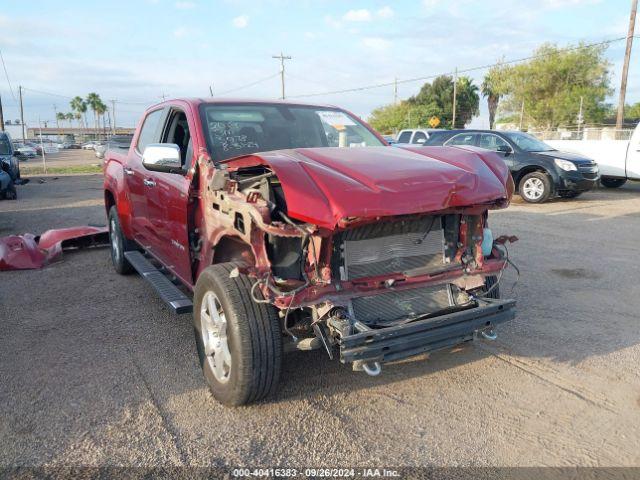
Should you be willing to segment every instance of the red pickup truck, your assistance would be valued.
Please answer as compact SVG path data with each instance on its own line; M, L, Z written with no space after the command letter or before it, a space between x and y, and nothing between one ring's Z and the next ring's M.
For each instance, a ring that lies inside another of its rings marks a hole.
M104 165L104 196L109 222L112 262L119 273L139 272L178 314L192 311L197 349L204 376L216 400L231 406L257 401L276 390L284 351L321 349L371 376L379 374L383 363L457 345L480 336L495 338L494 326L515 317L515 301L499 299L499 280L509 260L501 239L494 240L488 225L488 210L507 207L514 188L507 166L491 151L451 147L421 147L402 149L389 146L375 131L351 113L335 107L294 103L203 99L175 99L150 107L142 117L127 155L109 151Z

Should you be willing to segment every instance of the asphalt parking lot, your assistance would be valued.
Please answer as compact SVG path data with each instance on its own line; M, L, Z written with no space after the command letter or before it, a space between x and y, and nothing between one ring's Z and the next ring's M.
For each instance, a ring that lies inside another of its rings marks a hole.
M492 213L490 221L495 234L515 234L521 239L509 249L522 274L512 293L516 273L506 275L503 294L518 297L518 319L500 328L497 342L482 342L384 367L381 376L372 378L329 360L321 351L286 355L279 395L266 403L231 410L216 403L205 386L197 362L190 316L173 316L138 276L121 277L112 270L107 249L76 252L40 271L0 272L0 465L78 465L307 467L364 466L628 466L640 464L640 294L637 256L640 236L640 184L630 184L618 190L597 190L574 200L533 206L516 199L508 210ZM51 178L19 187L19 201L0 201L0 235L29 232L38 233L50 228L105 223L100 175Z

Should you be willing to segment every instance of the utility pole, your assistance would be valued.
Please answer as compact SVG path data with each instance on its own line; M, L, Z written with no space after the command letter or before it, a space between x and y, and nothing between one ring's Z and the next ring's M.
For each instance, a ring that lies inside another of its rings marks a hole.
M633 40L636 17L638 0L632 0L630 16L624 61L621 82L616 124L616 129L621 130L623 125L625 100L629 65L630 61Z
M457 71L458 71L457 67L455 68L454 79L453 101L452 118L452 128L455 129L456 112L456 108L457 86L457 75L458 77Z
M2 104L1 95L0 97L0 131L4 131L4 120Z
M22 142L24 143L26 139L25 128L24 118L23 99L22 92L22 88L23 87L19 86L19 92L20 114L20 119L22 127Z
M53 104L54 113L54 117L56 122L56 127L59 132L60 129L59 122L57 114L57 108L55 104Z
M212 97L214 96L213 91L213 84L209 86L210 96Z
M520 116L519 130L522 131L523 124L524 110L524 99L522 100Z
M394 105L397 105L398 101L398 84L397 77L395 77L394 80Z
M40 145L43 164L43 170L45 174L47 173L47 169L45 151L43 143L42 130L41 121L39 116L38 118L38 123L40 139Z
M582 124L584 123L583 116L583 96L580 97L580 102L579 111L577 119L578 129L578 134L580 134Z
M272 58L281 60L280 61L281 65L280 75L281 73L281 98L285 100L285 77L284 79L285 71L285 66L284 61L286 60L290 60L293 58L290 56L284 56L282 52L281 51L280 55L273 55Z
M116 109L115 107L117 99L111 99L112 107L113 127L112 134L115 135L116 133Z

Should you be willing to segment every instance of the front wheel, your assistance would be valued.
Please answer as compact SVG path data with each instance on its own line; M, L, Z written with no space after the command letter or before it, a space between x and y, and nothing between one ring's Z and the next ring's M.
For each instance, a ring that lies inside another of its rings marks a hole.
M602 177L601 176L600 182L604 187L609 188L618 188L622 186L626 183L627 179L618 178Z
M548 200L552 194L552 185L550 177L544 172L535 171L527 174L521 179L519 189L520 194L525 201L529 203L542 203Z
M250 278L242 274L230 275L240 265L230 262L207 267L200 275L195 286L194 303L194 330L198 355L205 379L214 397L225 405L236 406L254 402L266 397L275 391L279 380L282 358L282 334L275 308L270 305L256 302L252 299Z

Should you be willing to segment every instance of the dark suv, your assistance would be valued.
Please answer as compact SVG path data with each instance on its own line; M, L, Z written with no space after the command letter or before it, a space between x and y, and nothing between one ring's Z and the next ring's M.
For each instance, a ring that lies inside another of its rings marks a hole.
M509 168L519 193L527 203L542 203L557 195L564 198L574 198L597 185L599 178L598 166L593 160L576 154L558 151L529 134L516 131L472 130L444 130L432 132L425 145L468 146L478 147L495 151L502 157Z

